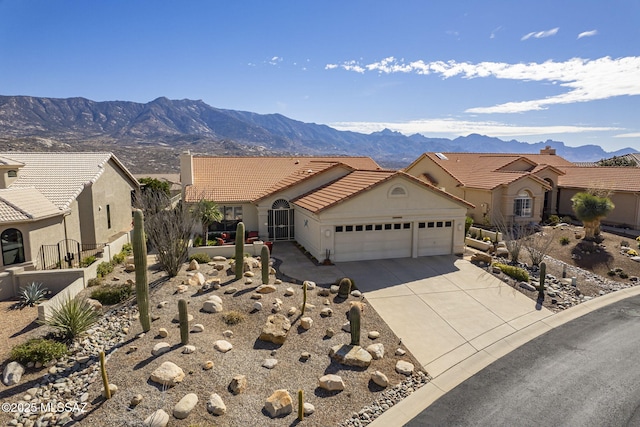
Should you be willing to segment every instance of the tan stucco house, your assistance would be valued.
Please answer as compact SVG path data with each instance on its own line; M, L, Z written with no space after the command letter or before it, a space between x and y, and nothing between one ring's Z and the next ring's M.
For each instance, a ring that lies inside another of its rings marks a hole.
M384 170L369 157L221 157L199 156L184 153L180 158L184 201L191 204L203 199L216 202L224 214L224 220L215 226L219 229L234 230L238 221L244 222L247 231L256 233L261 240L281 241L296 240L320 261L328 258L333 262L462 253L464 245L464 221L467 210L474 205L403 172Z
M110 242L131 229L132 194L139 186L137 181L112 153L48 153L26 152L0 152L0 229L2 258L0 264L0 273L9 268L40 269L51 267L45 259L43 248L63 243L58 263L71 251L67 246L93 247Z
M406 168L405 172L475 205L474 209L470 211L470 216L478 223L494 224L504 221L508 223L523 223L540 222L544 217L557 212L558 181L564 174L560 166L571 166L571 163L556 155L554 150L547 147L538 154L454 153L425 153Z

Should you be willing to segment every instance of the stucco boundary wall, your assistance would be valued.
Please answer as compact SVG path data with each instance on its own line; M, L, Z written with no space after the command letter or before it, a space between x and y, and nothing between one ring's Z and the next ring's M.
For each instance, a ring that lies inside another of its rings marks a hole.
M51 312L51 307L57 306L63 298L73 298L86 287L89 280L97 277L97 268L100 263L110 261L112 257L121 251L124 244L130 242L130 233L125 233L114 241L106 245L102 257L98 258L95 262L86 268L46 270L26 270L22 268L0 274L0 297L3 301L17 296L21 288L33 282L42 284L55 296L38 305L38 320L44 320L44 316ZM9 294L10 288L14 291Z
M222 256L229 258L235 256L235 245L224 245L220 246L204 246L196 247L190 246L188 249L188 255L190 256L197 253L204 253L208 255L212 258L215 256ZM253 256L259 256L261 252L262 247L265 243L261 242L256 242L251 244L244 244L244 250L245 254L249 254Z

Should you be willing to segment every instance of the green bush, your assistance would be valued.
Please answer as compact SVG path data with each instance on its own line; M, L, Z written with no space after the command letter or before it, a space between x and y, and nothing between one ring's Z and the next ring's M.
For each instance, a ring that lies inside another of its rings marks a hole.
M93 307L85 300L68 297L57 306L53 308L51 314L45 319L44 324L57 330L64 340L71 341L91 328L100 318L101 314L93 309Z
M132 244L130 243L124 243L122 247L121 252L124 252L127 256L132 254Z
M199 247L204 245L204 241L202 237L200 236L196 236L193 242L193 246L195 247Z
M607 273L608 276L615 276L617 274L615 270L609 270Z
M562 220L563 223L572 224L572 218L569 216L564 216L563 215Z
M44 364L54 359L58 359L67 354L67 347L63 343L49 339L39 338L35 338L27 341L12 348L10 358L23 364L26 364L30 362L39 362Z
M527 271L521 268L509 265L498 263L493 264L500 268L502 272L516 280L528 282L529 280L529 275Z
M560 223L560 217L557 215L550 215L547 220L548 224L554 226Z
M105 305L112 305L117 304L129 298L133 294L133 290L131 286L127 284L120 284L115 286L104 286L98 289L94 290L91 294L91 298L96 300Z
M112 265L115 265L123 263L125 260L127 255L126 255L124 251L121 251L113 256L111 261Z
M89 256L84 258L83 258L81 262L81 267L87 267L92 264L96 261L96 257L94 256Z
M465 235L467 235L471 226L473 225L474 221L472 217L468 216L466 216L465 219Z
M189 257L189 261L195 260L199 263L201 264L205 264L211 261L211 259L209 255L205 253L195 253Z
M570 239L568 237L564 236L560 238L560 244L564 246L569 244L570 243Z
M246 317L243 313L236 311L231 310L225 313L223 313L222 318L224 322L228 325L235 325L244 321Z
M100 278L96 277L96 278L89 279L87 283L87 287L94 287L102 285L104 282L102 278Z
M622 271L618 273L618 276L623 279L627 279L629 277L628 274Z
M113 271L114 267L110 262L103 262L98 265L96 272L98 278L101 278L107 275Z

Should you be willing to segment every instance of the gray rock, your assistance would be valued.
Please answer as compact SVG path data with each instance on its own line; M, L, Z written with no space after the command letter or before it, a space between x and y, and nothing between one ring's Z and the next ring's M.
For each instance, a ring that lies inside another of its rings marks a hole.
M387 376L383 373L379 371L376 371L371 374L371 380L376 384L382 387L386 387L389 385L389 381Z
M522 281L522 282L518 283L520 284L518 285L524 289L531 291L536 291L536 289L534 286L527 282Z
M371 364L372 356L368 351L359 346L343 345L337 345L332 347L329 354L333 359L342 364L348 366L367 367Z
M167 361L162 363L160 367L153 371L150 377L150 380L159 384L172 387L179 383L184 379L185 375L183 370L178 366L172 362Z
M198 403L198 399L197 395L193 393L189 393L182 398L175 406L173 410L173 416L178 419L183 419L187 417Z
M167 352L170 351L171 347L169 343L164 342L160 342L155 345L152 350L152 355L154 356L158 356Z
M218 351L224 353L228 352L229 351L233 348L232 344L225 340L218 340L214 342L214 348Z
M11 386L19 383L23 374L25 370L24 366L19 363L15 361L13 361L7 364L3 372L2 378L2 382L7 386Z
M277 365L278 361L277 359L269 358L270 359L265 359L262 364L262 367L264 367L268 369L272 369Z
M310 317L305 317L300 320L300 325L303 329L308 330L310 329L313 323L313 319Z
M278 313L279 314L270 315L260 334L259 339L263 341L271 342L275 344L283 344L291 327L291 323L287 317Z
M332 374L328 374L319 378L319 387L329 391L341 391L345 389L345 385L343 379L338 375Z
M307 416L312 414L315 412L315 408L313 404L306 402L303 405L303 414Z
M196 347L192 345L185 345L183 348L182 353L185 354L191 354L194 352L195 352Z
M412 363L401 360L399 360L396 364L395 370L399 373L405 375L410 375L412 374L414 370L414 366Z
M208 402L207 403L207 410L214 415L223 415L226 411L226 406L223 401L221 397L216 393L212 393Z
M192 330L192 332L197 333L203 332L205 329L203 325L201 324L194 324Z
M372 344L367 347L366 349L373 358L373 359L378 360L383 358L384 356L384 345L381 343L375 343L377 344Z
M144 421L144 427L166 427L169 421L169 416L163 409L159 409L154 412L148 417Z
M219 302L215 300L208 300L204 302L202 307L202 311L210 313L218 313L223 311L223 309L222 302Z

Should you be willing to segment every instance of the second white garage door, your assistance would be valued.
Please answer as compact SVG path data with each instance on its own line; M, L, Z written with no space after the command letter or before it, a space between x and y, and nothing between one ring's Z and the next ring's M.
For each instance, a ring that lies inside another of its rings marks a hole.
M453 221L428 221L428 222L418 222L418 256L427 256L452 254L453 230Z
M334 242L335 254L332 258L338 262L378 259L411 257L412 239L412 223L365 224L343 225L335 227L335 238Z

